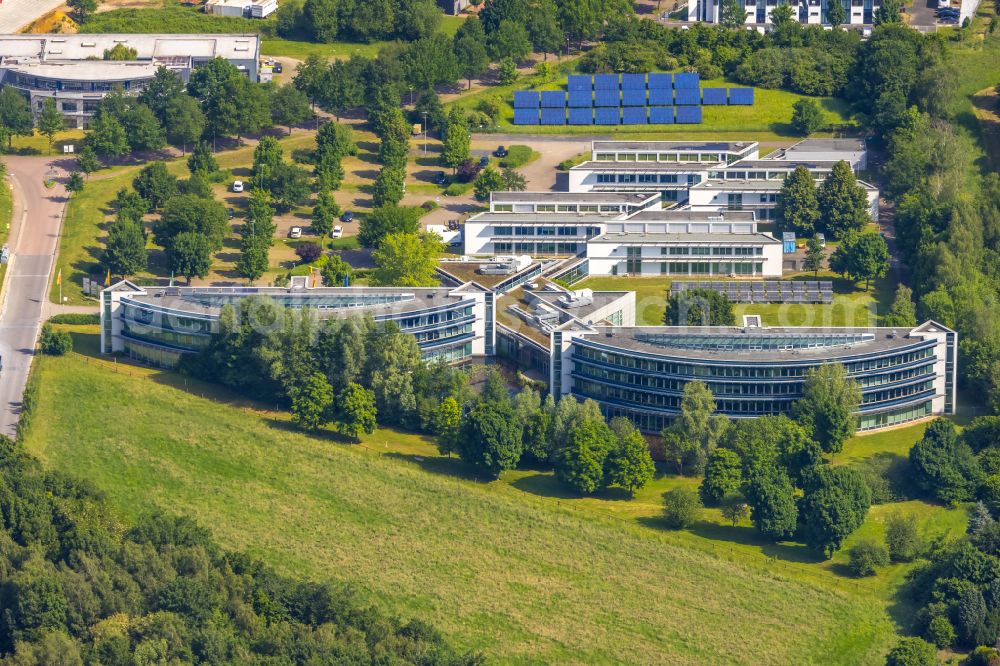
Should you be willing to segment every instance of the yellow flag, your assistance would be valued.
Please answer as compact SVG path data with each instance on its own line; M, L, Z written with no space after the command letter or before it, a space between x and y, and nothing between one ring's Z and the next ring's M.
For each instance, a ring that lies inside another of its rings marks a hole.
M105 286L110 286L110 277L111 279L110 273L110 269L108 269L105 284Z
M57 276L57 285L62 285L61 269L59 269Z

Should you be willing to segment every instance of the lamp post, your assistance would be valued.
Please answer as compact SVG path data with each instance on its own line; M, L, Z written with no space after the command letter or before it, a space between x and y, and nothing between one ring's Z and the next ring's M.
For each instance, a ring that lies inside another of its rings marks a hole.
M423 128L424 132L424 136L423 155L426 156L427 148L427 118L428 114L425 110L422 114L424 122Z

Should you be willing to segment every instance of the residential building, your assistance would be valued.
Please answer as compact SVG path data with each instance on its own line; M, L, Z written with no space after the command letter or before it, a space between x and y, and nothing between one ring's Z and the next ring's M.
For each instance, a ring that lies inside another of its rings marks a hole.
M185 82L194 68L217 57L230 61L253 81L258 81L258 61L260 54L260 36L255 34L18 34L0 36L0 83L14 87L27 97L34 112L39 113L46 99L54 99L69 128L87 128L103 97L117 87L127 94L135 95L144 90L160 66L176 71ZM105 53L120 45L136 51L134 61L105 61Z
M765 29L773 24L772 13L776 7L788 4L793 8L793 17L802 24L817 25L829 25L828 14L830 2L841 2L845 10L845 26L872 26L874 13L881 4L881 0L798 0L794 2L783 0L738 0L746 15L745 26L761 29ZM721 23L721 0L688 0L688 20L694 22Z

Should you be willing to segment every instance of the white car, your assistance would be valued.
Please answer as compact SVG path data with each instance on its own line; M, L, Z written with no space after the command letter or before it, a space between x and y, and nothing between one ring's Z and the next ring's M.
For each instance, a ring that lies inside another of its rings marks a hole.
M343 228L337 224L333 229L331 237L335 239L341 238L343 234Z
M295 226L290 228L289 234L289 238L296 239L301 238L302 234L302 227Z
M244 183L240 180L235 180L232 185L232 192L236 193L240 193L244 192Z

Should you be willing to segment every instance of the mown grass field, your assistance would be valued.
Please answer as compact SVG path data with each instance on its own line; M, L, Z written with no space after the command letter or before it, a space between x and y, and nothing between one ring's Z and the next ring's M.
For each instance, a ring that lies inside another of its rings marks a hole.
M283 570L316 578L357 581L392 611L429 619L460 645L483 650L500 664L615 663L878 664L894 639L893 594L907 568L897 564L871 579L856 580L843 577L844 553L824 563L798 544L765 544L747 524L732 527L714 509L689 531L667 532L659 522L662 492L678 485L695 485L696 480L663 475L631 501L619 496L581 499L567 495L548 472L517 470L490 484L477 481L454 459L441 458L428 440L383 429L356 446L292 431L285 418L178 375L74 355L39 358L40 399L25 446L50 466L90 478L124 514L134 515L153 506L193 516L228 547L249 550ZM860 534L879 535L885 514L896 509L916 512L929 532L961 532L965 514L915 502L873 509ZM92 353L96 346L96 326L75 335L76 349ZM892 436L904 445L918 437L919 429L903 429Z
M757 314L762 316L763 323L768 326L876 326L878 314L886 311L892 299L892 284L887 280L878 280L866 291L862 282L858 284L827 274L820 274L819 279L832 279L834 283L834 302L830 304L778 304L774 303L734 304L734 313L739 324L744 314ZM573 289L587 288L613 291L630 290L636 292L636 325L663 325L671 281L678 278L664 277L630 277L594 276L571 285ZM808 280L817 279L810 274L799 277ZM697 276L683 279L698 281Z

